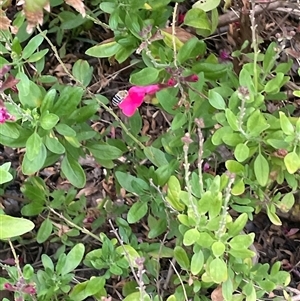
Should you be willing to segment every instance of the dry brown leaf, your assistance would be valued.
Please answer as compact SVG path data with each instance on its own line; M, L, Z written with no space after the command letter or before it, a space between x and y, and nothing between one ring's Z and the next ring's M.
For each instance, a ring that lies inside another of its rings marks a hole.
M71 229L66 225L61 224L53 222L52 223L53 225L58 228L58 229L57 235L60 237L64 234L71 231L73 229Z
M81 17L85 17L86 15L86 14L83 1L81 0L65 0L65 3L69 5L70 6L71 6L76 10L83 16Z
M222 293L222 288L223 287L219 286L211 293L211 300L214 301L224 301L224 299Z
M24 0L24 13L28 23L26 30L28 33L32 33L33 30L38 24L42 26L43 24L43 9L44 9L49 12L50 12L50 7L49 0L42 0L38 1L34 0Z
M0 9L0 30L9 30L10 24L11 22L5 14L5 12Z
M192 38L195 37L195 36L184 29L179 27L175 27L175 36L183 43L185 43ZM169 28L164 28L162 31L172 35L172 27L167 27Z

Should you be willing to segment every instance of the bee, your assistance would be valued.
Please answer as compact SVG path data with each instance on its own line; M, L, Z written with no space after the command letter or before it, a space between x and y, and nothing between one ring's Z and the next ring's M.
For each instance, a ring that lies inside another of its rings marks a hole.
M113 106L117 106L127 97L128 93L128 91L126 90L122 90L120 91L116 94L114 96L111 101Z

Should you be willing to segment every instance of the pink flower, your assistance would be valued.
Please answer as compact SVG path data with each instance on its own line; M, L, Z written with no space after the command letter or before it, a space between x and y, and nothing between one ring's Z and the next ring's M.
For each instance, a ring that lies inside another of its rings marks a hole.
M225 62L233 60L232 59L232 58L229 52L230 51L228 51L224 49L222 50L220 50L219 55L219 59L221 62Z
M199 79L198 75L194 74L187 76L183 78L184 81L189 82L197 82Z
M4 289L8 291L16 291L17 290L16 287L9 283L4 283Z
M8 110L4 107L0 107L0 124L3 123L4 123L8 120L14 120L14 116L13 116L6 111Z
M128 91L128 95L126 97L119 105L119 107L126 116L131 117L136 111L138 107L140 107L143 102L144 98L147 94L154 94L163 88L165 88L169 86L173 86L170 84L152 84L154 85L142 86L135 86L131 87Z
M36 294L36 289L32 284L28 284L26 285L22 288L22 292L25 293L32 295Z
M181 13L179 13L178 16L178 25L182 24L184 22L185 14Z

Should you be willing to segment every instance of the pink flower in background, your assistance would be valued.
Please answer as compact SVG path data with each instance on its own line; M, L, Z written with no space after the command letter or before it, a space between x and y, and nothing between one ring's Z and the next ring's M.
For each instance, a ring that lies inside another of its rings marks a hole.
M178 25L182 24L184 22L185 14L181 13L179 13L178 16Z
M200 79L199 78L197 74L193 74L188 76L187 76L183 78L183 81L188 82L196 82Z
M232 60L232 58L230 52L228 50L222 49L224 50L220 50L219 55L219 60L222 62L227 62Z
M3 123L4 123L8 120L12 120L12 121L14 120L14 116L13 116L6 111L8 110L4 107L0 107L0 124Z

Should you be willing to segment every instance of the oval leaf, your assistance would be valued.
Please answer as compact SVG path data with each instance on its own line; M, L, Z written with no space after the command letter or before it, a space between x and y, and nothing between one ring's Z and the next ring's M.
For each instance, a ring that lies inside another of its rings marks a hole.
M209 100L209 103L215 108L221 110L225 110L226 104L225 106L225 102L222 96L218 93L213 90L209 90L208 96Z
M65 275L71 272L80 264L82 260L84 255L85 249L84 245L81 243L76 244L67 255L64 267L62 269L62 275Z
M300 159L296 152L290 152L292 153L288 153L284 158L284 162L288 172L291 174L294 174L300 167Z
M226 281L228 276L227 269L227 267L225 263L222 259L218 258L214 258L209 265L209 269L210 273L209 273L212 279L215 283L220 283Z
M7 215L0 215L0 230L1 228L0 235L0 239L7 239L18 236L22 235L30 231L34 228L34 223L29 220L21 218L12 217Z
M181 267L183 269L188 271L190 266L190 262L186 252L182 247L178 246L176 246L174 250L174 256L176 260Z
M39 244L43 243L44 242L48 239L52 232L53 226L53 225L50 219L48 218L42 222L42 223L38 231L36 239Z
M148 204L145 202L138 202L134 204L133 205L128 212L127 219L128 223L134 223L138 221L143 217L145 216L148 210Z
M269 165L266 159L262 154L258 154L254 162L254 171L256 178L258 182L261 186L266 186L269 178Z
M140 85L142 86L154 83L156 81L157 81L159 75L159 71L155 68L150 67L146 67L140 71L131 75L130 79L130 83L134 84L135 85Z
M80 164L71 157L65 156L61 164L61 169L64 174L70 182L73 185L78 188L82 188L84 187L86 182L86 178L85 173Z

